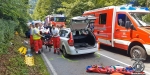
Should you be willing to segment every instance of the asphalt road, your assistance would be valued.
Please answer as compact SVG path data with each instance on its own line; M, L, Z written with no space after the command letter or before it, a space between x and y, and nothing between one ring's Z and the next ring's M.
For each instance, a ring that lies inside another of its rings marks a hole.
M44 61L47 62L47 67L51 68L51 73L54 73L54 75L108 75L106 74L91 73L87 73L86 71L86 67L89 65L94 65L94 64L106 66L115 65L120 65L125 67L133 64L134 61L131 61L130 57L125 53L127 52L122 50L116 49L109 47L102 46L100 51L99 51L92 55L92 54L79 55L75 56L70 56L69 58L65 58L61 55L53 54L53 52L49 52L49 51L45 49L42 55L46 57L43 58L47 60ZM145 70L146 72L150 72L150 60L147 61L143 63L145 63ZM149 75L150 75L150 73L146 74Z

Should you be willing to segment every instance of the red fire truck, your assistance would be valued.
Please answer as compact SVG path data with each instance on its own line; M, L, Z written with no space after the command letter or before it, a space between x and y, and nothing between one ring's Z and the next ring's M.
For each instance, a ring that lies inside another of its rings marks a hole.
M47 15L45 19L45 24L43 25L47 26L49 23L52 24L52 22L56 23L57 27L61 27L59 28L67 26L65 25L66 19L66 18L64 14L50 14L52 15Z

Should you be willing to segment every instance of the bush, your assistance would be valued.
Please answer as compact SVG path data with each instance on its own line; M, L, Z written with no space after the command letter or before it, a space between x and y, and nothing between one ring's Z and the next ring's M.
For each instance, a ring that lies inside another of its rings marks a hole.
M9 20L0 19L0 30L1 28L0 33L0 55L2 53L6 53L7 52L7 48L10 46L10 42L13 38L14 37L15 27L17 26L16 22Z

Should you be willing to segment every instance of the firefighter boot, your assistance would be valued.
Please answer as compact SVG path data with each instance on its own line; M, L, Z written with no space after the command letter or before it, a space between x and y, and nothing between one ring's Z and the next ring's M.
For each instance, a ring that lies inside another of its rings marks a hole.
M56 54L56 49L54 49L54 54Z
M57 53L59 56L60 52L59 47L57 50Z
M40 51L39 49L38 54L41 54L41 50Z

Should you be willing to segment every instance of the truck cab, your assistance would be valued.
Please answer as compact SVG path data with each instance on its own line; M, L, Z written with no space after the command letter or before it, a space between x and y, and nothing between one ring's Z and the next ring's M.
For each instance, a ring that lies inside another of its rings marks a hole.
M149 56L150 54L150 19L148 19L148 17L150 18L150 12L148 8L146 7L134 7L131 5L123 5L119 6L111 6L97 9L86 11L83 14L84 16L89 15L93 15L97 17L98 17L96 21L95 19L94 26L94 30L93 32L97 38L97 40L101 42L101 44L107 45L113 47L119 48L127 51L128 55L129 53L132 58L142 58L146 59L148 54Z
M52 24L52 22L55 23L58 28L61 28L66 26L66 18L64 14L52 14L47 16L46 15L45 22L46 27L49 23Z

